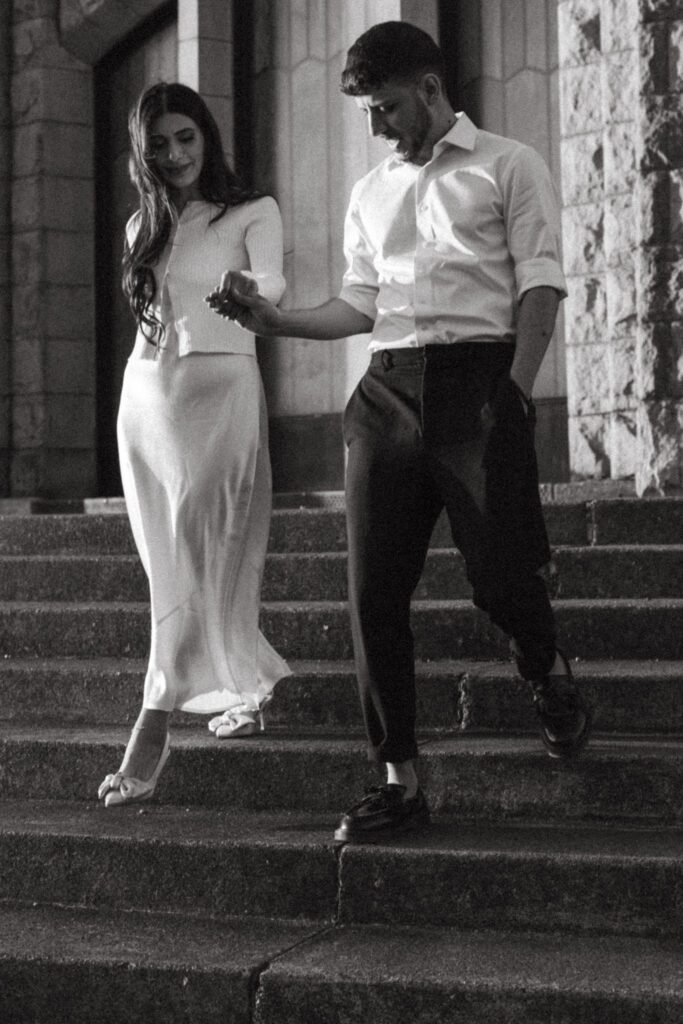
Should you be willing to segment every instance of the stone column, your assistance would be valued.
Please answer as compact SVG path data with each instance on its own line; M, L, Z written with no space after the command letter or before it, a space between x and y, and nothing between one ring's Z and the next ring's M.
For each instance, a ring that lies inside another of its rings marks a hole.
M638 443L635 486L640 494L651 488L661 492L669 486L683 488L683 2L679 0L639 0L640 32L638 166L636 197L639 227L637 366L636 382Z
M638 493L681 485L683 421L682 344L681 338L683 266L680 215L683 126L680 85L683 4L667 0L562 0L559 5L565 263L569 280L567 348L570 462L574 478L634 479Z
M11 124L10 107L11 85L11 40L12 8L4 4L0 10L0 496L9 494L9 486L11 438L11 212L10 208L11 186Z
M14 0L12 99L13 144L12 175L12 432L11 493L16 496L84 495L93 492L95 481L94 421L93 199L90 70L59 45L57 0Z
M209 107L219 126L229 162L234 163L233 70L232 27L232 3L227 0L178 0L178 80L199 92Z

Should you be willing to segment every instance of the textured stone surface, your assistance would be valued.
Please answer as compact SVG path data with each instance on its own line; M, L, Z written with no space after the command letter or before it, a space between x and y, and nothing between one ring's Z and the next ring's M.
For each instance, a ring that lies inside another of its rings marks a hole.
M212 1024L250 1024L252 982L269 959L312 934L311 926L265 921L241 922L147 915L127 912L108 915L81 910L7 906L0 908L0 1012L5 1020L18 1024L69 1021L78 1024L120 1024L122 1013L130 1020L161 1024L184 1024L195 1020Z
M504 1024L593 1024L597 1020L610 1024L672 1024L683 1016L680 944L601 938L548 938L516 933L459 935L451 929L420 930L413 928L402 931L381 927L372 930L359 928L339 929L281 958L262 975L256 1005L256 1024L279 1024L283 1021L315 1021L321 1024L357 1024L361 1021L392 1024L407 1017L416 1024L484 1024L491 1021Z

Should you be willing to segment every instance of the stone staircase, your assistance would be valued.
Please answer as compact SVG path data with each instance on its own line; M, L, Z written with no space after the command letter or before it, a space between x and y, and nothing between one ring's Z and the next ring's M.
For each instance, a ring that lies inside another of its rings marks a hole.
M103 774L116 768L140 699L148 632L146 587L124 515L0 516L0 1019L5 1024L116 1024L120 1022L306 1024L680 1024L683 1020L683 498L548 504L547 519L560 570L553 583L560 634L595 712L596 737L581 761L569 765L549 760L536 737L529 693L512 675L501 639L470 606L460 560L440 521L414 607L419 679L421 778L437 815L429 835L360 846L335 847L331 835L340 813L375 777L365 764L345 605L343 513L330 508L279 509L274 516L264 592L263 629L296 671L278 686L263 737L219 743L206 732L204 720L181 715L174 721L172 754L153 803L111 812L97 805L94 794Z

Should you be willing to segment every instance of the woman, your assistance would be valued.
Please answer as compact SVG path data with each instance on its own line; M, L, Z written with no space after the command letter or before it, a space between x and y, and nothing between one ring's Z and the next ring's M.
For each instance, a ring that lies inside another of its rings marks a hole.
M275 200L245 190L225 163L218 128L205 103L194 91L180 84L158 84L144 92L130 117L131 176L140 196L140 208L127 225L123 264L123 284L139 329L125 373L118 422L118 440L124 492L134 538L149 580L152 616L151 647L142 708L118 772L105 778L98 792L107 807L150 798L169 753L168 723L173 709L202 713L223 712L208 724L219 738L248 735L263 726L262 710L278 680L290 671L258 630L260 591L271 509L271 485L267 438L267 419L253 336L211 311L222 292L219 283L229 270L244 270L259 293L277 302L283 293L281 220Z

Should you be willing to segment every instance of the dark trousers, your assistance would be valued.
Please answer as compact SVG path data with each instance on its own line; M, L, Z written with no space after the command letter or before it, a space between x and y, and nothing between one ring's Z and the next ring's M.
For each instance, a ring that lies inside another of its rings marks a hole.
M413 638L410 626L410 601L421 575L435 521L445 506L455 545L462 552L475 603L508 635L522 677L532 680L547 673L555 657L555 624L545 584L537 571L551 559L540 503L533 433L535 414L531 404L527 412L508 372L514 352L512 344L482 342L378 352L350 399L343 420L348 453L346 496L349 558L349 600L357 676L372 760L400 763L417 756L415 732L415 684Z

